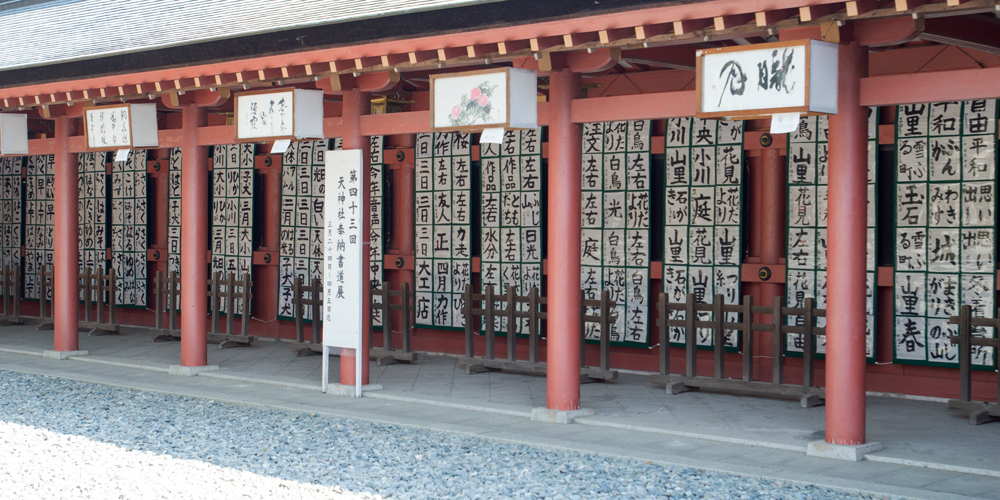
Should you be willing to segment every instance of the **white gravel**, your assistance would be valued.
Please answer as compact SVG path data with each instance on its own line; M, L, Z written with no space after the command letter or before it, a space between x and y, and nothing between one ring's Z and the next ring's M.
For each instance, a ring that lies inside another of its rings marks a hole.
M0 498L184 499L189 498L483 499L492 498L584 499L599 498L826 499L871 498L778 482L576 453L551 452L523 445L499 444L451 434L348 419L334 419L230 405L211 401L117 388L0 370Z

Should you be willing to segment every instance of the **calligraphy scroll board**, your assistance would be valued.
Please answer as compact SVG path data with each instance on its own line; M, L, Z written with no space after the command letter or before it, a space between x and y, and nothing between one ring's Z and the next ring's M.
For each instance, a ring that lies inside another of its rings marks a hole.
M317 90L289 89L280 88L238 93L235 104L235 142L254 142L262 140L286 140L323 139L323 91Z
M5 155L28 155L28 148L27 114L0 113L0 154Z
M154 148L159 146L155 104L118 104L84 109L84 133L88 151L103 151L142 148Z
M835 114L837 110L838 60L839 45L815 40L797 40L793 41L698 50L696 60L697 118L723 118L742 119L759 118L781 113L800 113L804 115Z

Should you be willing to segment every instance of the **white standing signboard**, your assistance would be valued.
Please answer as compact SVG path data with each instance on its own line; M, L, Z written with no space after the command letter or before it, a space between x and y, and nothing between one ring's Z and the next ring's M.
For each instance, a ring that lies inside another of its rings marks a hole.
M712 118L745 119L785 113L798 113L805 115L837 113L838 45L814 40L798 40L794 41L697 50L697 68L696 85L698 93L697 118Z
M367 278L362 279L362 258L365 244L362 235L363 219L369 213L362 205L362 189L367 188L367 178L363 183L364 164L361 150L328 151L325 158L326 168L323 280L323 392L327 388L329 365L329 351L331 347L356 350L356 397L361 395L361 363L366 361L367 356L359 353L362 342L362 286L367 285Z

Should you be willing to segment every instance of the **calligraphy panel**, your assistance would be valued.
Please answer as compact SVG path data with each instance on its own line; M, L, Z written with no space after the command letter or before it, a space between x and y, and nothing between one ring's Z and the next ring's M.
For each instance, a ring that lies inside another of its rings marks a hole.
M997 100L972 100L901 105L897 107L895 193L894 362L956 367L959 347L950 343L950 337L958 334L957 326L948 324L950 316L958 315L960 305L971 305L975 317L994 318L996 290L996 132ZM995 355L993 347L973 346L973 364L980 367L995 367ZM976 327L975 336L993 335L992 331Z
M541 294L542 232L541 176L542 170L541 129L531 129L519 131L507 131L501 144L481 144L481 204L480 208L481 236L481 285L483 290L490 285L497 294L505 294L508 286L515 286L515 293L525 296L535 287ZM495 331L505 333L511 329L505 317L496 318ZM527 334L527 318L519 318L514 332ZM518 304L519 310L527 310L527 304Z
M582 145L581 282L585 299L600 299L602 290L608 290L616 305L609 338L613 343L629 345L648 345L649 316L650 170L650 120L585 123ZM586 323L585 339L596 340L601 336L600 324ZM586 313L596 316L599 312L594 308Z
M94 270L107 268L107 231L109 219L107 207L107 175L106 152L98 153L80 153L78 159L78 210L79 264L81 273L88 267ZM83 290L79 295L83 300Z
M146 307L147 263L147 191L146 150L130 150L125 162L113 162L111 178L111 267L117 274L117 285L116 304Z
M788 190L786 282L788 307L804 308L807 297L814 299L816 308L825 308L827 293L827 221L828 149L829 129L827 116L801 117L798 128L788 136L787 175ZM868 125L867 208L866 353L868 360L874 362L875 349L876 259L876 162L878 147L877 133L878 121L877 108L869 108ZM789 333L786 338L786 353L801 355L803 348L803 335ZM826 337L822 335L816 337L815 350L818 358L823 358L826 351ZM804 325L804 316L790 316L786 319L790 325ZM816 318L816 326L825 326L827 318Z
M416 138L415 188L416 280L416 321L418 327L463 328L465 324L464 305L461 296L466 286L471 284L471 152L469 135L456 133L420 133Z
M24 264L24 298L38 299L40 290L38 275L43 266L52 266L54 258L54 155L49 155L27 156L26 164L25 204L24 208L25 234L24 243L25 247ZM47 299L52 300L52 290L50 286L47 290Z
M698 302L712 302L715 294L723 294L726 305L740 302L740 268L742 249L743 165L743 123L689 118L668 118L665 140L665 199L663 275L663 290L671 302L685 302L687 293L693 293ZM669 341L677 346L686 343L686 334L683 328L669 328ZM714 338L709 329L698 329L696 343L700 346L714 346ZM726 345L735 348L739 336L733 331L726 331ZM670 319L684 319L684 311L671 311ZM711 320L712 312L698 312L699 320ZM727 313L727 321L736 321L736 313Z
M26 157L6 157L0 159L0 265L16 266L21 265L22 229L22 167Z
M168 256L168 272L175 272L180 273L181 265L182 197L182 148L172 148L169 153L167 179L167 228Z
M213 153L212 183L211 276L219 272L224 280L229 273L234 274L236 280L243 280L243 275L251 272L253 244L254 172L254 158L255 148L253 144L215 145ZM240 311L242 307L242 299L235 299L234 304L235 311ZM219 312L228 313L226 301L222 301Z

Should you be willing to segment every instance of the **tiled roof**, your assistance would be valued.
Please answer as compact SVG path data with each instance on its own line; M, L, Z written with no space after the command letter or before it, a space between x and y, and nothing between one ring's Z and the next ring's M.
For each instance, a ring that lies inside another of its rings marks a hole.
M0 70L5 70L87 59L222 39L436 9L503 0L55 0L44 2L24 0L4 3L0 13L0 25L3 35L0 39Z

